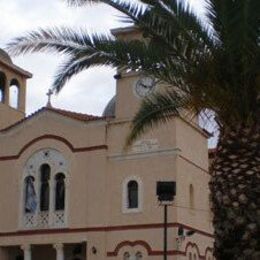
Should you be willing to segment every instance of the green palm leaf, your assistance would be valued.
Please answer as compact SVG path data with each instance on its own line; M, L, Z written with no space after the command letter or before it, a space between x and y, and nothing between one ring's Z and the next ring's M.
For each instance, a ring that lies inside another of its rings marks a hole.
M177 94L176 91L166 90L167 91L159 92L143 100L141 107L138 112L134 117L132 125L131 132L127 139L126 144L126 148L135 140L141 135L147 131L161 124L163 124L171 120L175 116L180 116L182 109L190 109L192 112L192 102L188 96L184 95Z

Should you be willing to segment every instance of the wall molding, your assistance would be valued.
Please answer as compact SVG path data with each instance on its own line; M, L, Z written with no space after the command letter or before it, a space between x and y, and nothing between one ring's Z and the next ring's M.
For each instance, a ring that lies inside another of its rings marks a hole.
M123 154L120 153L108 155L108 158L111 160L118 161L129 160L133 160L142 159L154 156L159 156L172 155L176 156L179 154L180 150L179 148L170 148L168 149L159 149L155 151L136 152L134 152Z
M55 140L64 143L73 153L88 152L98 150L105 150L109 149L107 145L104 145L92 146L75 148L68 140L63 137L55 135L42 135L32 140L24 145L16 155L1 156L0 159L0 161L15 160L19 159L24 152L31 146L36 143L42 140L49 139Z
M97 232L115 232L129 230L134 230L157 229L162 229L164 225L163 223L150 223L152 224L148 224L126 225L111 226L95 227L75 228L55 229L45 229L25 230L21 230L10 232L0 232L0 237L26 236L36 235L43 234L41 235L48 234L64 234L68 233ZM207 237L214 238L214 235L210 233L192 227L184 224L173 222L172 223L168 223L168 228L176 228L181 226L186 229L196 231L196 233Z
M115 248L114 251L107 252L107 257L114 257L118 256L120 250L124 247L131 246L129 247L142 246L147 252L148 256L156 256L163 255L163 251L161 250L153 250L151 246L150 246L148 242L142 240L138 240L136 241L123 241L118 244ZM189 247L195 248L193 247L195 247L199 257L199 259L204 260L206 260L206 258L209 252L212 256L213 250L213 249L209 247L206 248L204 256L200 254L199 246L195 243L188 242L185 248L185 251L175 250L169 250L167 251L167 255L178 255L187 256Z
M210 254L212 255L213 253L213 248L207 247L205 251L205 254L203 255L201 255L199 248L199 246L195 243L189 242L186 244L185 251L185 256L187 256L189 248L192 248L193 249L194 247L197 252L198 256L200 260L206 260L207 255Z

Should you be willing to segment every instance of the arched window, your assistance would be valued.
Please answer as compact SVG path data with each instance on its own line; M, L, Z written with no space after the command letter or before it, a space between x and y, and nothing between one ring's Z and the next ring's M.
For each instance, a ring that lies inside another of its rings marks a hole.
M125 252L123 256L123 260L130 260L130 256L129 252Z
M10 106L17 109L19 106L19 90L20 88L19 83L16 79L12 79L14 80L11 80L10 84L9 93L9 102Z
M138 185L137 181L129 181L127 186L128 192L128 207L129 209L138 208Z
M141 178L137 176L128 176L127 178L123 180L122 186L123 190L122 195L122 212L125 213L138 213L142 211L143 207L143 184ZM135 256L136 255L132 256L135 257Z
M58 173L55 177L56 184L55 187L55 210L64 210L65 208L65 175L62 173Z
M54 149L47 148L39 150L32 155L27 161L24 168L24 172L22 182L23 187L21 197L20 212L19 221L22 228L64 228L67 224L67 219L68 211L66 210L67 206L67 194L69 194L69 190L65 185L67 182L69 172L68 171L68 162L60 152Z
M0 72L0 101L2 104L5 100L5 91L6 81L6 77L4 73L2 72Z
M137 252L135 256L136 260L141 260L143 257L141 252Z
M192 184L190 184L189 189L189 202L190 204L189 205L190 209L194 209L194 189Z
M33 176L29 176L25 178L25 202L24 209L26 213L33 213L36 211L37 205L37 198L35 190L34 183L35 180Z
M48 211L49 209L49 205L50 189L49 185L50 173L51 169L49 165L47 164L42 164L40 168L41 183L40 192L40 211Z

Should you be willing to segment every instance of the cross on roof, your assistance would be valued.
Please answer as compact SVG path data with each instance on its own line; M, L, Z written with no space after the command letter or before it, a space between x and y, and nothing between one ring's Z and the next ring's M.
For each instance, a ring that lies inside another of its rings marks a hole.
M52 106L51 103L51 98L54 93L52 89L49 89L47 93L46 94L48 97L47 107L51 107Z

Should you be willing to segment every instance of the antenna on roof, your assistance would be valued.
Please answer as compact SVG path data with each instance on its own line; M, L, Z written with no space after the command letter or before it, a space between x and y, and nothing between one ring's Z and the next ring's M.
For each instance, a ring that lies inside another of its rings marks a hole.
M51 98L54 93L52 89L49 89L47 93L46 94L48 97L47 107L52 107L51 100Z

